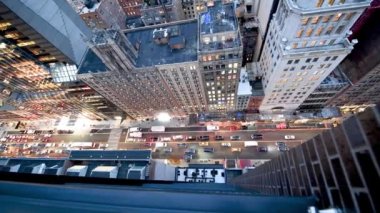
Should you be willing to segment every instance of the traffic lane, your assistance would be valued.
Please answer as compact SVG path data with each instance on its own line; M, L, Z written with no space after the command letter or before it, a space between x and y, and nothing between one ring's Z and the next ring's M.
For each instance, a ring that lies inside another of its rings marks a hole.
M183 148L178 146L178 142L170 142L166 144L174 150L170 153L165 153L162 148L154 149L154 143L152 143L152 146L146 146L146 143L142 142L128 143L123 143L119 144L119 149L151 149L156 151L152 153L152 158L158 159L183 158L185 150L188 148L193 148L197 150L197 153L193 157L193 159L225 159L223 158L232 159L238 158L243 159L272 159L282 154L277 149L276 143L271 141L263 142L258 143L259 146L268 146L268 152L258 152L256 146L252 147L244 147L244 142L228 141L231 145L231 147L225 147L221 146L221 142L209 142L207 146L200 146L198 142L191 142L185 143L189 146L187 148ZM299 142L292 141L294 142L286 142L289 148L292 148L301 144L300 140ZM211 147L215 149L213 153L204 152L204 147ZM241 148L241 152L232 152L231 149L234 148Z
M63 134L61 135L52 135L50 142L92 142L107 142L110 135L108 134L83 134L79 135L75 134L71 134L67 135L68 134Z
M297 140L307 140L322 132L324 130L288 130L284 131L280 130L274 131L220 131L212 132L208 131L202 132L197 132L175 133L172 132L168 133L164 132L158 133L155 132L143 133L143 137L148 139L154 137L171 137L177 135L183 135L184 137L191 136L197 136L195 137L204 136L209 136L210 140L214 140L215 136L219 135L223 136L225 140L229 140L231 136L240 136L242 141L252 140L250 135L260 132L263 136L263 140L269 140L284 141L285 135L295 135ZM256 139L254 140L261 141Z

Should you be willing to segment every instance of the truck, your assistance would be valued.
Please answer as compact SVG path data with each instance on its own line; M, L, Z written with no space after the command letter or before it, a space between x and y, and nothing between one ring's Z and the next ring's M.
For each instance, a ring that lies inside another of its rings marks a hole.
M142 136L142 132L130 132L129 135L129 137L134 138L141 138Z
M245 141L244 144L245 147L258 146L258 142L256 141Z
M219 127L217 126L211 125L207 125L209 126L206 126L207 131L215 131L219 130Z
M129 128L129 131L130 133L135 132L141 132L142 129L139 127L133 127Z
M167 143L163 142L156 142L155 144L155 148L160 148L167 147Z
M152 126L151 129L152 132L165 132L165 126Z

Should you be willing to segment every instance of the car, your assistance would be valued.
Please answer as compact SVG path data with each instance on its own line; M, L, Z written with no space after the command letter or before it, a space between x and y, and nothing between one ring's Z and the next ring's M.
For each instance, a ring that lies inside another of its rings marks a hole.
M201 163L206 163L212 161L209 159L199 159L198 161Z
M234 135L235 136L230 136L230 140L239 140L242 138L240 136Z
M170 147L166 147L162 150L166 153L170 153L174 150Z
M266 146L259 146L258 148L257 146L257 151L260 152L268 152L268 147Z
M199 146L208 146L210 144L207 142L201 142L200 141Z
M153 146L152 145L152 143L148 142L144 143L144 146L149 147Z
M187 148L187 144L185 143L179 143L177 144L179 148Z
M196 140L196 136L187 136L186 139L188 141L192 141Z
M234 152L241 152L241 148L231 148L231 151Z
M185 154L196 154L196 149L190 148L185 150Z
M162 137L161 136L160 141L164 142L168 142L172 140L171 139L170 137Z
M296 136L295 138L295 135L286 135L283 137L287 140L295 140Z
M220 146L225 147L231 147L231 143L229 142L225 142L220 144L222 145Z
M209 140L209 136L199 136L199 140L201 141L205 141Z
M286 142L276 142L276 143L278 150L282 152L287 151L289 150L288 146L284 143Z
M203 150L204 152L213 153L214 152L214 148L210 147L204 147Z
M194 157L190 154L185 154L184 156L184 160L189 163L192 159Z
M242 125L241 128L243 130L247 130L248 128L248 126L244 125Z
M260 133L255 133L251 135L251 139L262 139L263 137L264 136Z
M224 140L224 137L220 135L216 135L215 138L215 140Z
M171 137L173 138L171 139L178 141L183 140L184 136L183 138L183 135L176 135Z

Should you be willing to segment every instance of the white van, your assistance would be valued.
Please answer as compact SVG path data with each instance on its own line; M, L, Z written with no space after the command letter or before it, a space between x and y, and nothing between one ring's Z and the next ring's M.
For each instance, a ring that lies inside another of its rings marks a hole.
M244 144L245 148L246 147L258 146L258 142L256 141L245 141Z
M142 129L139 127L131 127L130 129L129 127L129 132L141 132Z

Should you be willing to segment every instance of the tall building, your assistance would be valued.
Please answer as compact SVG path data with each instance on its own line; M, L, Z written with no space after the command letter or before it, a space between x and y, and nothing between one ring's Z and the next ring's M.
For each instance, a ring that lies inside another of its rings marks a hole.
M377 186L380 179L379 143L380 139L380 134L379 130L380 122L380 115L379 106L370 108L363 112L348 118L340 125L332 129L327 130L302 144L284 153L280 156L258 167L239 177L235 178L232 182L237 185L246 188L250 188L267 195L292 196L316 196L319 201L319 206L323 208L334 207L342 208L346 212L379 212L380 206L378 201L379 191Z
M123 9L126 15L129 17L141 16L141 9L144 1L142 0L118 0L119 4Z
M91 42L92 48L88 53L80 68L79 77L81 79L105 97L123 110L132 118L154 117L159 112L166 111L175 116L181 116L207 110L205 92L202 83L202 77L198 67L197 54L197 22L193 21L176 24L161 25L160 28L148 27L125 31L125 34L118 31L111 30L97 33Z
M70 86L66 83L77 70L75 64L79 64L88 48L83 41L86 37L91 37L91 33L82 21L69 6L66 1L38 1L38 3L29 1L16 1L0 0L1 20L0 36L1 68L0 75L1 81L0 85L2 105L0 111L2 119L11 119L16 117L27 118L54 117L81 113L92 118L104 119L104 115L96 110L95 106L88 105L82 100L88 96L99 96L91 88L78 82L74 86ZM57 75L68 79L56 80Z
M278 9L271 22L269 30L259 64L262 75L265 97L259 109L264 112L281 111L295 111L304 101L345 57L350 53L356 40L350 42L346 37L350 34L349 30L358 18L365 8L369 5L370 1L308 1L298 0L294 1L286 0L280 1Z
M92 50L88 52L80 68L79 77L102 95L122 109L132 118L154 117L159 112L166 111L175 116L180 116L207 111L222 111L235 110L241 63L242 50L239 32L233 4L216 1L207 8L207 12L200 15L200 22L193 20L178 22L172 24L160 25L158 29L153 26L125 31L123 33L113 30L98 32L91 41Z
M182 7L184 12L184 16L187 20L188 19L198 18L199 14L206 11L207 9L207 3L210 2L210 3L213 1L201 0L182 0Z
M328 105L328 102L332 100L343 90L349 86L349 82L347 78L343 73L339 66L331 73L331 74L324 79L321 83L305 100L297 109L301 112L319 112Z
M224 112L234 110L237 100L237 95L240 72L242 61L242 45L237 20L235 13L235 5L226 1L209 1L207 5L207 12L202 13L199 17L199 52L198 59L200 64L200 68L203 78L209 111Z
M146 0L141 9L141 18L143 22L146 26L166 23L174 21L182 20L185 18L183 13L182 4L180 0Z
M126 29L126 14L120 5L118 1L112 0L87 0L82 8L79 12L79 14L84 21L90 28L105 29L109 28L113 28Z
M340 106L344 111L354 110L361 107L377 103L380 101L380 89L379 85L380 79L380 57L379 59L380 49L377 47L380 45L379 30L380 26L378 19L380 13L379 4L380 6L380 1L374 1L371 6L367 11L363 13L363 17L367 17L365 23L358 22L361 26L360 31L354 26L357 32L351 38L356 38L360 41L350 55L339 65L339 69L341 69L348 79L350 83L349 87L345 88L335 99L331 100L328 104L334 106Z

